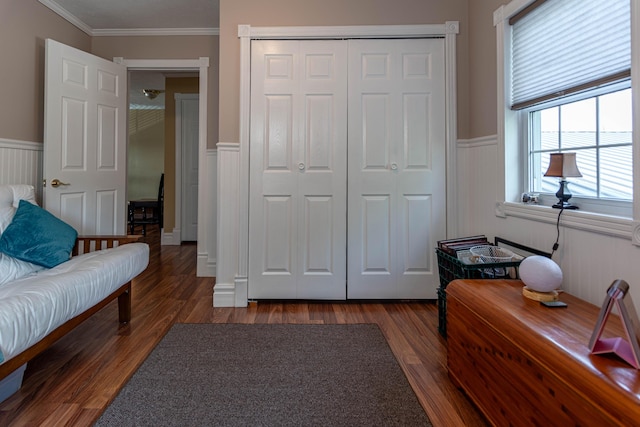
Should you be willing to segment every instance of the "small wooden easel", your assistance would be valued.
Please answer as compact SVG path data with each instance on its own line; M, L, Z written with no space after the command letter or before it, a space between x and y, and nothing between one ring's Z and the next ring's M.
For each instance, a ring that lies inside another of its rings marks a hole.
M600 354L613 353L617 355L625 361L637 369L640 369L640 348L639 344L640 336L640 323L629 290L629 286L627 282L623 280L615 280L607 290L607 295L602 307L593 333L590 340L589 345L592 354ZM605 325L614 304L617 308L626 334L626 340L621 337L609 338L601 338Z

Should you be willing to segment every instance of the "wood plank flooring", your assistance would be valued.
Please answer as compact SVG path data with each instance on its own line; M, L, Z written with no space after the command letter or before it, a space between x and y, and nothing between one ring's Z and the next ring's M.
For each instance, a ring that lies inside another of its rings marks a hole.
M151 245L150 266L132 284L132 321L126 325L119 325L117 305L115 301L93 316L28 364L22 387L16 394L0 404L0 426L91 426L171 326L177 322L200 323L377 323L382 330L416 394L434 426L487 426L486 421L464 395L448 380L446 368L446 343L437 332L437 306L431 303L405 302L259 302L246 308L212 308L213 278L196 278L196 245L159 246L159 233L152 226L144 240Z

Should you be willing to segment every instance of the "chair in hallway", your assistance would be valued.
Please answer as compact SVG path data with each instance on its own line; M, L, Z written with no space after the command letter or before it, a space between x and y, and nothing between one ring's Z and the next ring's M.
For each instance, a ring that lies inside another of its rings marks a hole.
M163 224L163 212L164 190L164 172L161 176L158 191L157 199L148 199L130 200L128 203L128 212L129 234L135 234L135 228L138 224L142 226L142 236L146 235L146 226L149 225L158 224L160 230L162 230Z

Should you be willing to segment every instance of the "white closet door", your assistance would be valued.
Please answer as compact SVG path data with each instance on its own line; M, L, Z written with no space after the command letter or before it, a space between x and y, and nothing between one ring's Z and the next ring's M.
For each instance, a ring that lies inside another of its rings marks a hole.
M346 43L337 41L252 41L251 95L249 251L249 298L345 299L346 295L346 200L347 73Z
M349 40L349 93L348 258L348 298L400 299L421 298L436 298L438 273L434 250L437 240L445 237L446 228L445 207L445 150L444 41L440 39L416 39L412 40Z

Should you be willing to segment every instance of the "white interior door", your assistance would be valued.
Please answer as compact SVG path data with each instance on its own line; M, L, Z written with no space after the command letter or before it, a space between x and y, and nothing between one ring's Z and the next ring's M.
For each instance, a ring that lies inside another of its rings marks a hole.
M198 186L199 114L199 96L195 94L176 94L176 131L180 149L180 160L181 192L180 196L181 228L181 241L197 241Z
M126 190L126 67L59 43L47 38L46 44L44 160L44 177L46 184L44 195L45 208L71 225L81 234L89 235L94 234L106 235L125 234L126 220L125 194ZM54 178L62 182L60 186L55 187L53 183Z
M346 295L346 195L347 45L339 41L252 41L249 234L249 298L345 299Z
M446 236L445 104L444 39L412 39L408 40L349 40L349 93L348 258L348 298L403 299L437 298L438 273L434 250L437 241Z

